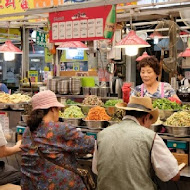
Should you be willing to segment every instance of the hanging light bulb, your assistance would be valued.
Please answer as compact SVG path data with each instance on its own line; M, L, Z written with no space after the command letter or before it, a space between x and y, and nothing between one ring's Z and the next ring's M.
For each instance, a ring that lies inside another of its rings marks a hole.
M5 61L11 61L15 59L15 54L22 54L22 51L20 49L13 45L11 41L9 40L8 40L1 46L0 47L0 53L4 53L4 57Z
M138 48L150 47L150 44L149 44L144 40L136 35L135 31L133 30L131 30L128 34L127 36L117 43L115 47L118 48L125 48L126 55L132 56L137 55L138 51Z
M4 60L7 61L13 61L15 58L15 53L13 52L5 52L4 55Z
M134 56L138 54L138 47L132 46L130 47L125 47L125 54L129 56Z

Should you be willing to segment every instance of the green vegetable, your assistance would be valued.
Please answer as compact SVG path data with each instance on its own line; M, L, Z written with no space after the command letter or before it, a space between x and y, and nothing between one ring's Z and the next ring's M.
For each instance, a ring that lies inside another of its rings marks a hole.
M70 99L67 99L66 104L79 104L79 103L74 101Z
M63 118L84 118L85 117L81 110L82 109L77 106L73 106L75 105L71 106L65 109L64 113L61 115Z
M114 106L118 103L120 103L124 101L121 99L117 99L115 100L108 100L105 102L105 106Z
M180 104L178 104L175 102L173 102L165 98L161 98L163 99L157 99L153 101L153 107L155 108L157 107L158 109L165 110L175 110L177 111L182 109Z

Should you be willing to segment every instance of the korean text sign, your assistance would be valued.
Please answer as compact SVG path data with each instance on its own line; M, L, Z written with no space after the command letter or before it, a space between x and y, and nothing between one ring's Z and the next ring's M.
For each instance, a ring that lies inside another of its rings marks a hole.
M111 26L113 25L115 26L114 20L115 22L115 14L114 9L112 12L113 6L109 5L108 6L104 6L88 8L79 9L64 11L49 13L49 19L51 27L50 34L50 42L54 42L75 41L82 41L93 40L102 39L106 38L105 33L105 29L106 23L110 24L110 29L114 31L114 27Z

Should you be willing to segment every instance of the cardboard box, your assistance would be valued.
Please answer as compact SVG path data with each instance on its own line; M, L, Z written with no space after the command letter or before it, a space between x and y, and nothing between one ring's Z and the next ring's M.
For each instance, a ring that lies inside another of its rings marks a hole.
M182 154L176 153L172 153L177 160L178 162L178 164L184 163L188 165L188 154Z

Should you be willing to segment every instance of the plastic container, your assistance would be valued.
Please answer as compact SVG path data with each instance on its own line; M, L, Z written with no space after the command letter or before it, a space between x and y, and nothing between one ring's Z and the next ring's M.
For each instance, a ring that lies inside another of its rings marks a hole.
M94 77L85 77L81 78L81 83L82 87L94 87L95 85L95 81Z
M123 96L123 100L126 104L127 102L128 104L130 95L131 89L131 83L124 83L122 87Z

